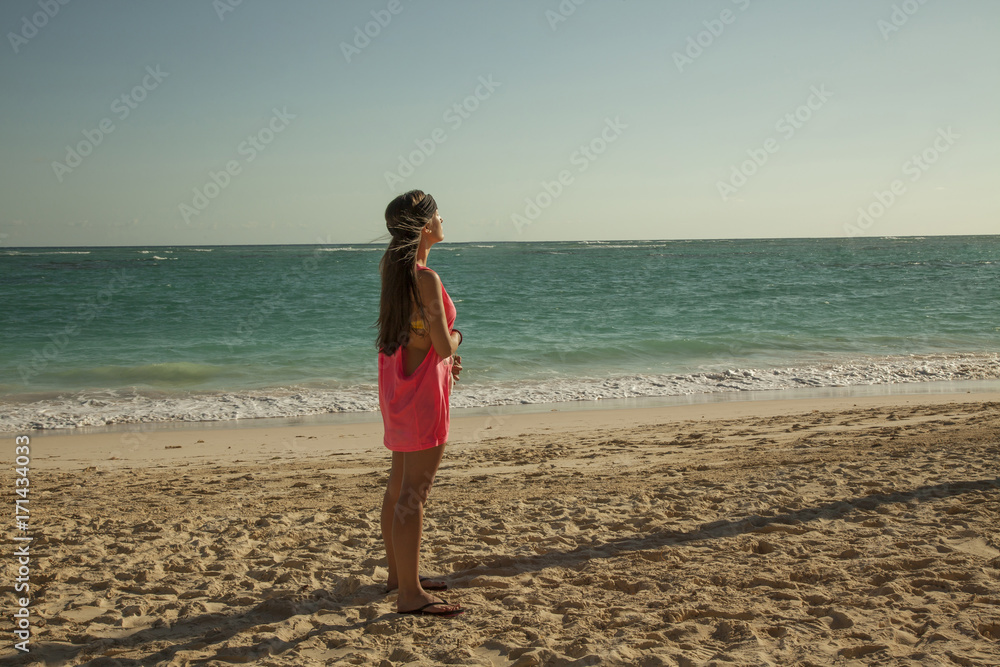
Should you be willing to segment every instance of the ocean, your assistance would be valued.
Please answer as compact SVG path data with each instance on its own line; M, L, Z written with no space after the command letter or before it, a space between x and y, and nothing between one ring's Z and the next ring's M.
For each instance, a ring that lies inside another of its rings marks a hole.
M452 393L452 409L645 397L770 391L800 387L853 387L939 381L997 380L1000 376L1000 236L968 237L631 241L440 243L432 248L427 264L438 272L458 310L456 326L463 331L462 377ZM374 343L379 294L378 264L386 245L0 248L3 348L0 364L0 432L155 422L186 422L333 414L377 416L377 364Z

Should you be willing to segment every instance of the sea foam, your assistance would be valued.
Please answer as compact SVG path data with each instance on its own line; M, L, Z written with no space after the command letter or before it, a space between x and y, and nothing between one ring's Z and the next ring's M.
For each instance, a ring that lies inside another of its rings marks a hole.
M685 374L634 374L599 378L557 377L547 380L485 383L463 382L456 384L451 397L452 409L612 399L830 387L845 387L927 382L1000 379L1000 356L993 354L945 354L862 358L848 362L777 368L732 368ZM0 432L22 432L33 429L70 429L78 427L162 422L211 422L244 419L293 417L337 413L361 413L378 411L377 386L373 383L338 389L287 387L247 391L172 395L153 395L135 391L80 392L32 402L6 402L0 415Z

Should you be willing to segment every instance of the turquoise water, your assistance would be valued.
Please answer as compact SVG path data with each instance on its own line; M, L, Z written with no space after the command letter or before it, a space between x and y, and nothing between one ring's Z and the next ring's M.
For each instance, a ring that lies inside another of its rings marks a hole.
M452 405L542 401L538 386L555 387L568 398L584 384L636 376L639 390L649 378L738 369L762 370L904 361L912 355L969 355L973 365L996 354L1000 338L1000 236L964 237L437 244L427 263L438 271L457 307L464 371ZM271 246L1 249L3 357L0 367L0 405L55 404L71 395L94 414L125 414L141 398L200 398L205 405L232 395L299 397L285 406L294 413L318 406L326 411L374 410L370 395L377 376L374 342L379 284L377 269L384 245ZM224 418L205 406L204 419Z

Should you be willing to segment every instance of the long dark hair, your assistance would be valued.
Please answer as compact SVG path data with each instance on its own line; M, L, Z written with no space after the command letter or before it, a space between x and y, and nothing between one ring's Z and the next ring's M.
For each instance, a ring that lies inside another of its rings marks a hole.
M414 303L423 318L427 320L416 282L416 258L422 229L434 215L433 210L428 214L418 206L428 195L419 190L412 190L396 197L390 202L385 211L386 226L391 236L388 247L379 265L381 280L380 313L376 325L378 332L375 345L379 351L390 356L399 348L409 343L410 315Z

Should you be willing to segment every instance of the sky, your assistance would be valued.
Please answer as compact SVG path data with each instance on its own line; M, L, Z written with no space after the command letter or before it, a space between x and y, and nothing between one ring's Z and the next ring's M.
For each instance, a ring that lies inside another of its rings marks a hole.
M432 193L438 202L447 242L996 234L1000 229L1000 135L996 121L1000 100L1000 4L994 0L655 0L401 0L341 1L301 0L5 0L0 7L0 246L188 245L385 242L384 208L393 197L412 188Z

